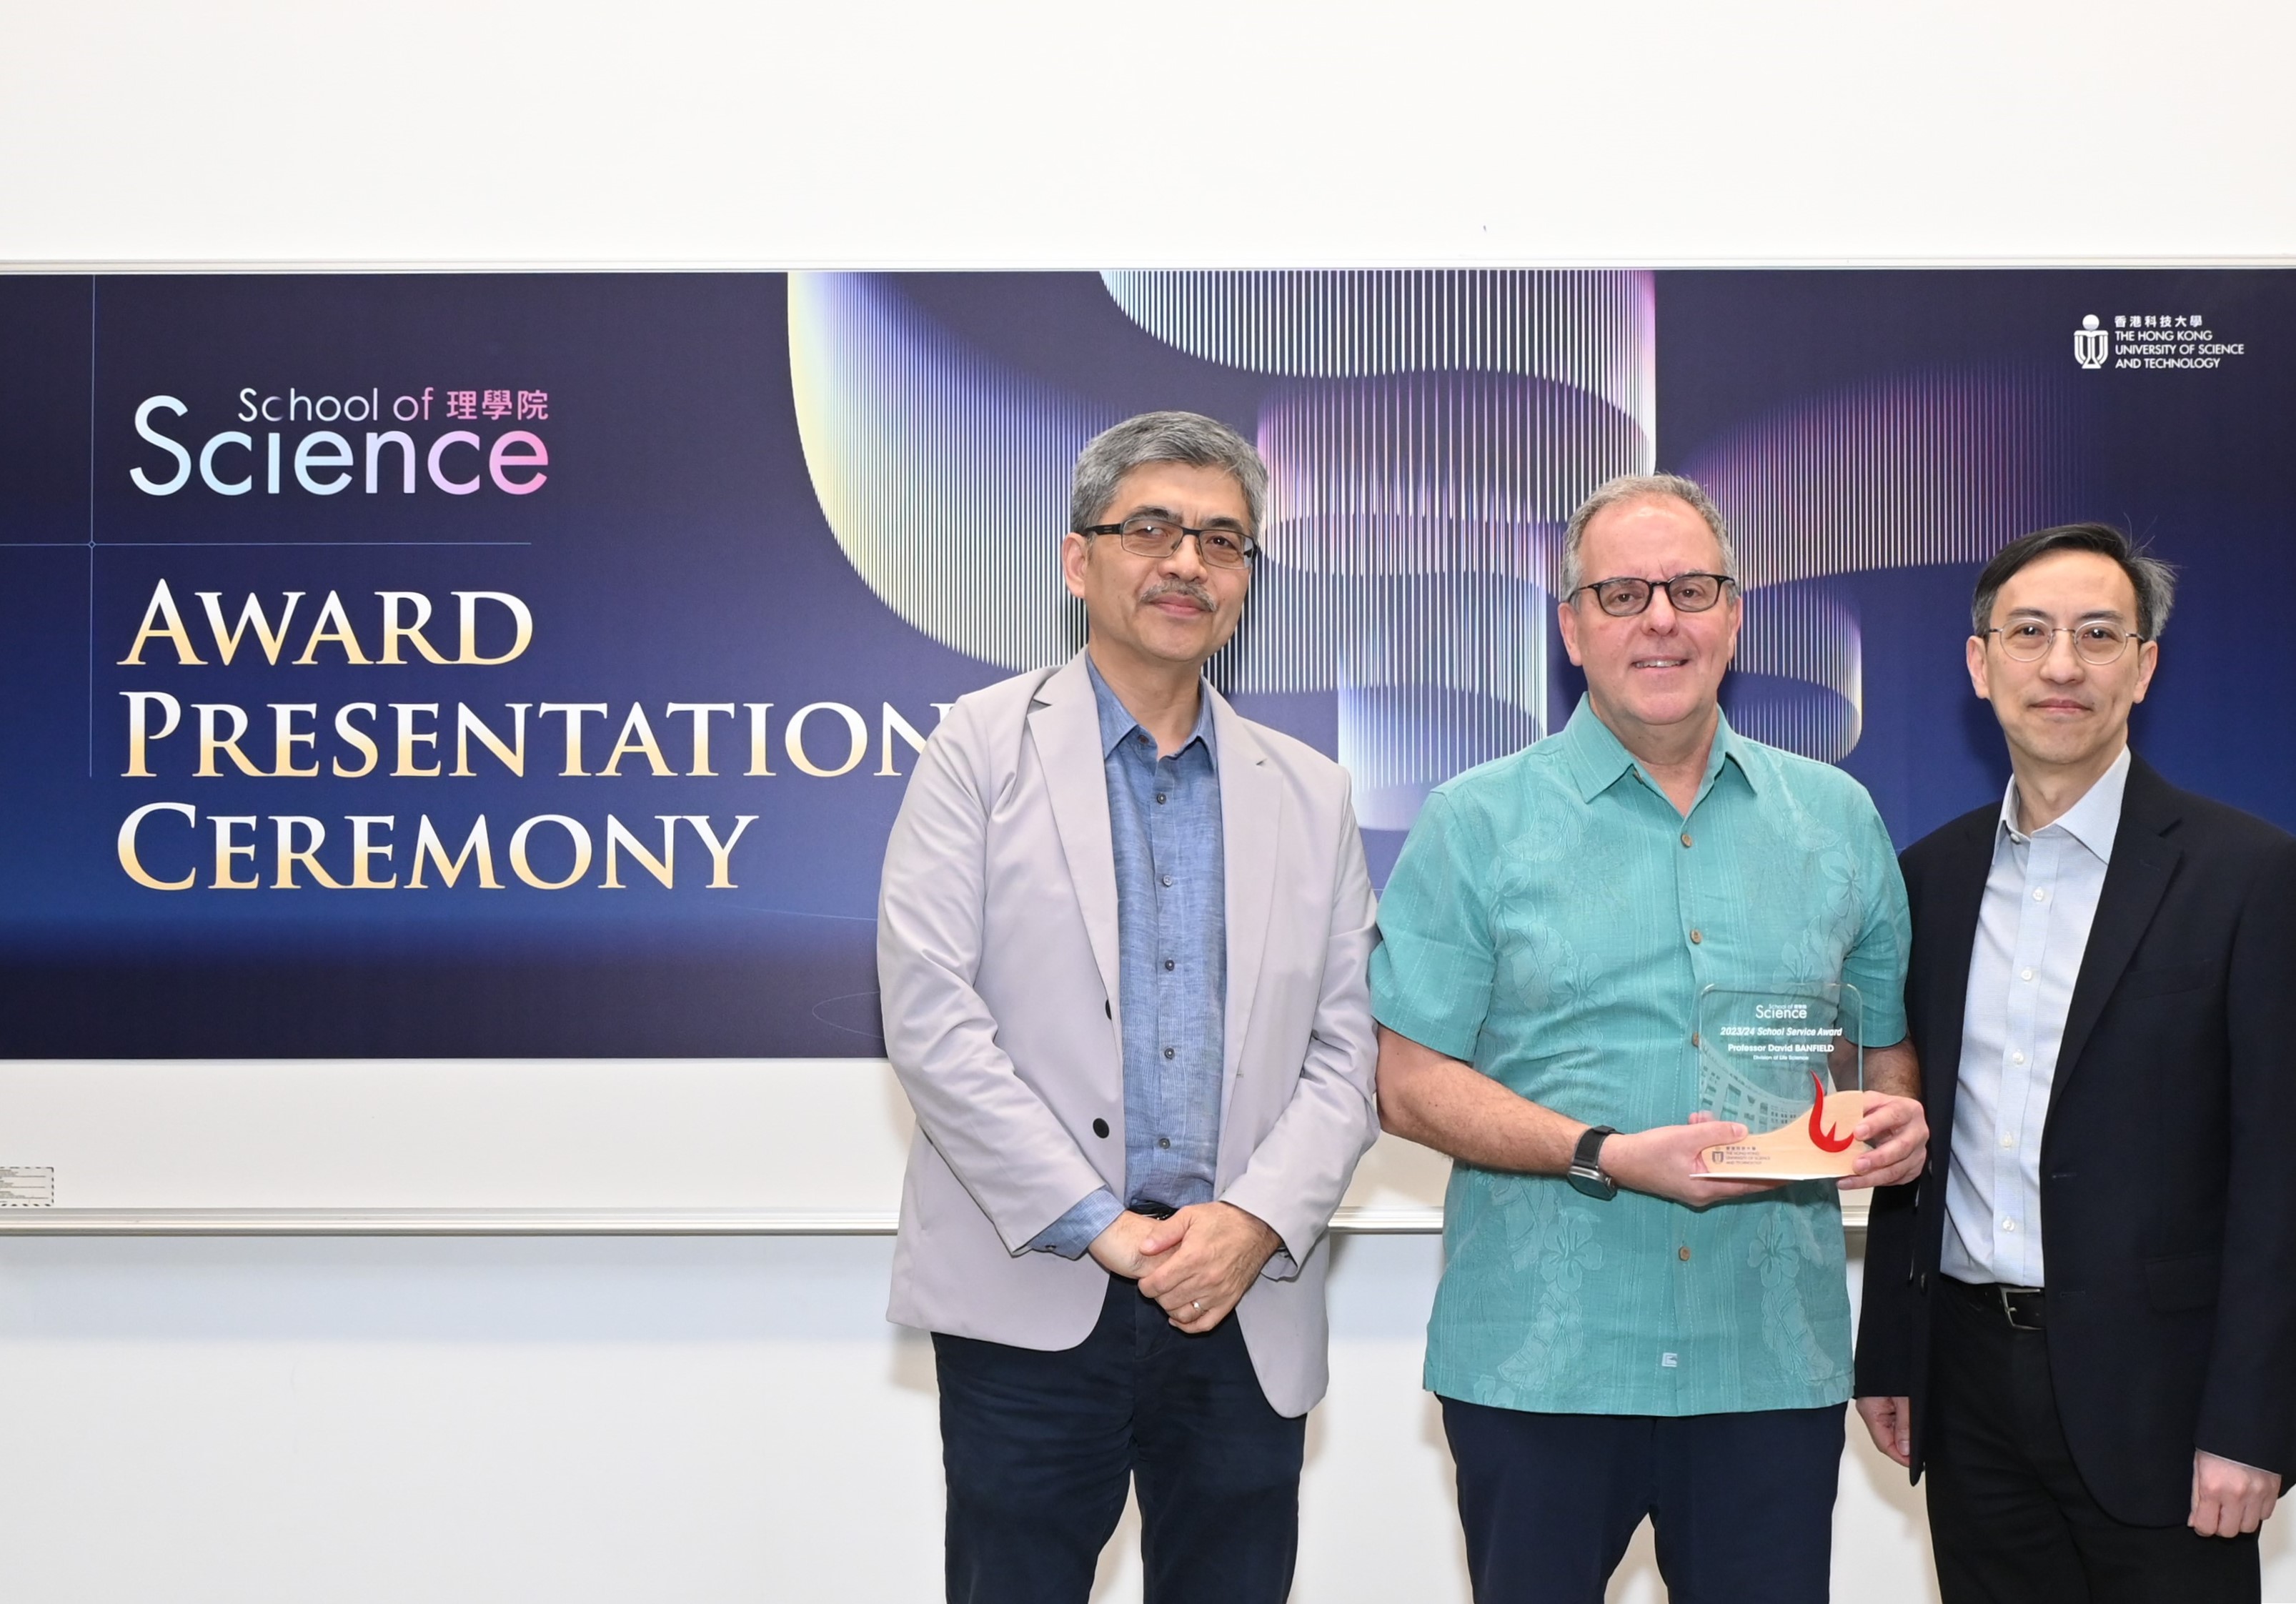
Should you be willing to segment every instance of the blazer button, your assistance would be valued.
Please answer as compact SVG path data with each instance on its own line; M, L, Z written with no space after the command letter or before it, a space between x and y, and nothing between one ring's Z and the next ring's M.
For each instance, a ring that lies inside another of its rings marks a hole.
M1096 1137L1106 1139L1110 1134L1111 1127L1104 1118L1095 1117L1092 1123L1092 1129Z
M1112 1001L1104 999L1103 1005L1104 1016L1112 1021Z

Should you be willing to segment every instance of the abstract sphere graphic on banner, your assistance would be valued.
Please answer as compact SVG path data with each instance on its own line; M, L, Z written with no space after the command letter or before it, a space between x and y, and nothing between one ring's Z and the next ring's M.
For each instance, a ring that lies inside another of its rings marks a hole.
M1547 723L1547 604L1563 520L1589 489L1617 473L1648 471L1653 461L1651 280L1637 274L1433 273L1105 274L1108 298L1140 331L1187 357L1260 378L1253 432L1272 471L1267 527L1247 624L1214 671L1234 693L1336 693L1339 754L1356 776L1357 813L1367 829L1405 830L1434 783L1541 737ZM953 326L931 320L890 276L797 274L791 293L792 378L808 461L839 543L871 587L903 617L945 643L1013 670L1050 662L1075 649L1077 621L1048 554L1065 528L1070 468L1090 435L1123 414L1079 372L1066 389L1027 381L1000 357L1008 330L988 311ZM957 582L984 550L1007 582L971 589Z
M1652 471L1658 457L1657 336L1653 275L1632 272L1109 272L1101 280L1124 316L1173 351L1263 379L1248 427L1271 467L1269 523L1247 624L1214 672L1232 693L1334 692L1338 743L1366 829L1405 831L1435 783L1540 738L1563 709L1551 706L1549 619L1565 520L1586 493L1615 474ZM896 275L794 274L790 300L795 412L824 511L855 569L904 618L944 643L1009 669L1049 664L1074 649L1076 621L1046 552L1066 523L1068 471L1085 440L1122 413L1082 370L1058 384L1024 372L1008 354L1017 330L993 297L942 296L929 311ZM1863 728L1862 649L1855 609L1817 580L1857 570L1974 560L2075 500L2067 405L2018 373L1942 372L1857 390L1755 422L1688 470L1714 489L1737 536L1748 602L1733 710L1748 733L1829 761L1847 756Z

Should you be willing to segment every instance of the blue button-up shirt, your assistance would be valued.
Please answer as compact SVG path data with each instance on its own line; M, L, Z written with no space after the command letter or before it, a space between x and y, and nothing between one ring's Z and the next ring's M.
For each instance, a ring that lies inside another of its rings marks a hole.
M2030 834L2017 828L2017 789L2013 778L2005 798L1970 964L1947 1192L1948 1219L1940 1267L1958 1281L2044 1286L2039 1167L2041 1140L2066 1019L2116 838L2130 759L2125 749L2112 767L2059 820Z
M1118 891L1119 969L1127 1150L1127 1201L1154 1201L1175 1208L1213 1200L1220 1124L1226 973L1223 822L1210 692L1201 692L1197 724L1177 753L1160 757L1157 741L1128 712L1087 661L1098 707ZM1078 1258L1126 1206L1104 1187L1086 1197L1028 1245Z

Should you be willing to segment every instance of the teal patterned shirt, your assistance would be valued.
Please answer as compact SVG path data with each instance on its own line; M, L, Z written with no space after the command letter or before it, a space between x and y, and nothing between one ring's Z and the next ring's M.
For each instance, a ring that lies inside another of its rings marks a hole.
M1583 700L1562 732L1438 787L1412 831L1383 895L1371 978L1375 1016L1389 1027L1572 1118L1628 1131L1684 1122L1700 1104L1694 1012L1700 989L1848 980L1862 992L1864 1044L1891 1045L1905 1036L1902 995L1910 933L1905 891L1888 835L1867 793L1845 773L1719 729L1694 806L1685 819ZM1444 1270L1431 1320L1424 1384L1443 1396L1523 1411L1666 1416L1824 1406L1850 1395L1850 1341L1839 1199L1831 1183L1800 1183L1701 1210L1631 1191L1604 1202L1576 1192L1564 1178L1496 1172L1457 1163L1447 1191Z

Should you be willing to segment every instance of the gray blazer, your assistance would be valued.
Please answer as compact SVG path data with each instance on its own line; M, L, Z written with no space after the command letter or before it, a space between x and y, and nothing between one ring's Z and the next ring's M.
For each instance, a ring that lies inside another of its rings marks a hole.
M1074 1347L1095 1326L1107 1280L1095 1261L1017 1250L1101 1184L1124 1197L1126 1161L1116 880L1095 698L1081 654L1060 670L1030 672L961 698L922 754L889 842L880 897L879 970L888 1052L918 1117L906 1177L889 1317L909 1326L1046 1351ZM1243 719L1215 692L1212 697L1225 838L1228 957L1224 1097L1217 1194L1268 1223L1285 1247L1235 1313L1268 1402L1287 1417L1310 1409L1327 1386L1324 1232L1359 1158L1375 1138L1374 1034L1365 970L1376 938L1374 902L1344 770L1300 741Z

